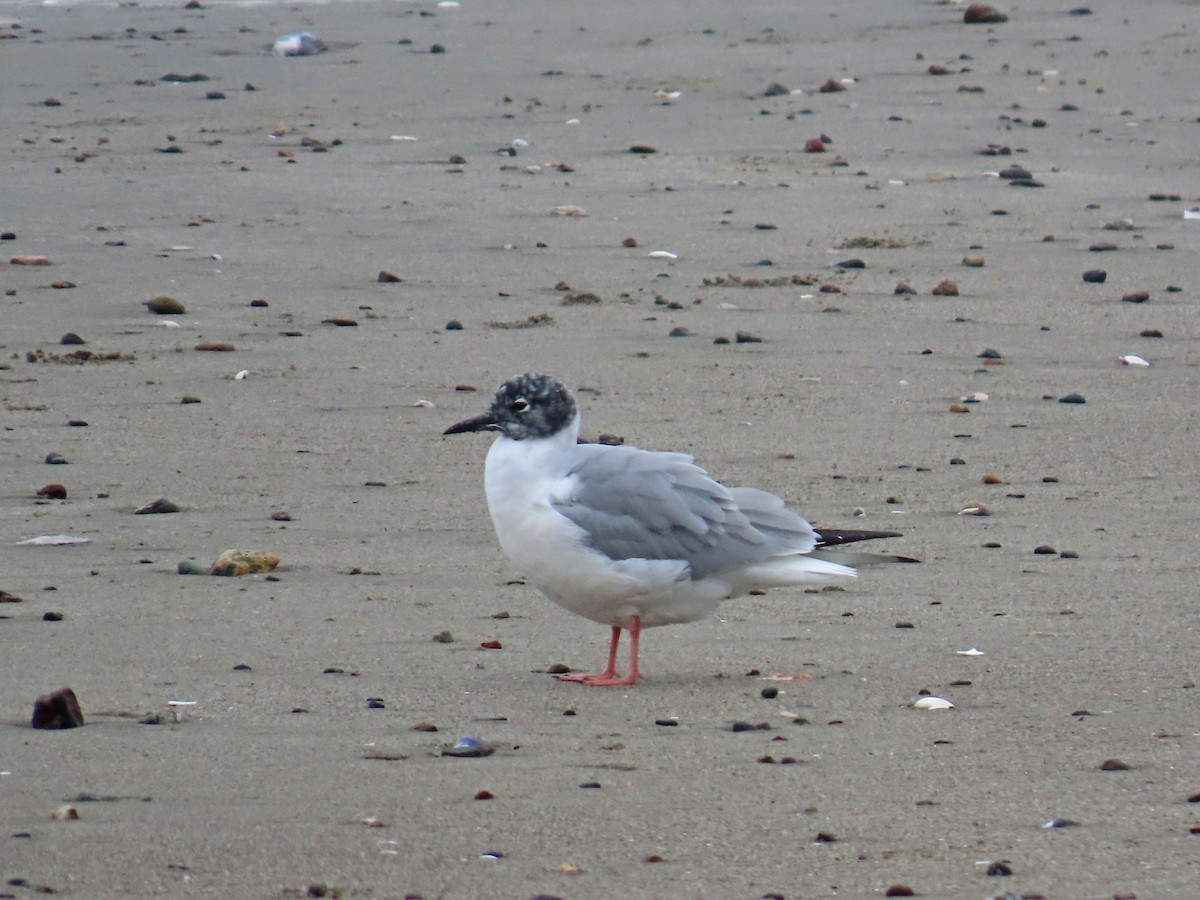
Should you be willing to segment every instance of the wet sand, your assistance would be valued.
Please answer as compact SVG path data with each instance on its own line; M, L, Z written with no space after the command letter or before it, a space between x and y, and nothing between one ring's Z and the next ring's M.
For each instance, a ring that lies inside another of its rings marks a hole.
M1022 5L1000 26L963 26L961 8L918 2L636 4L343 4L285 7L4 8L5 65L2 320L5 492L0 588L24 601L0 605L0 896L224 897L865 897L904 885L923 897L1180 898L1195 892L1197 851L1195 543L1196 251L1197 41L1187 4ZM890 548L924 563L868 568L842 591L778 591L728 604L710 621L646 633L641 686L609 691L555 682L547 666L596 667L608 634L542 599L499 553L482 496L483 437L441 438L442 428L481 409L499 382L519 371L553 372L578 391L587 436L609 431L647 448L689 451L719 480L769 488L821 525L902 530ZM208 563L228 547L268 550L284 560L272 578L181 577L180 560ZM76 690L87 726L53 733L27 727L35 696L65 685ZM279 36L303 29L330 44L323 55L282 60L265 49ZM497 746L486 759L443 758L440 748L470 734ZM78 547L17 547L17 541L64 532L90 539ZM922 690L954 701L948 713L912 709ZM1012 186L994 173L1017 163L1041 186ZM182 507L173 515L133 514L160 495ZM157 317L144 304L166 294L187 312ZM65 485L67 500L38 501L46 483ZM49 257L53 266L7 265L19 255ZM990 506L991 517L957 515L973 501ZM168 700L196 700L175 724ZM930 293L950 278L959 296Z

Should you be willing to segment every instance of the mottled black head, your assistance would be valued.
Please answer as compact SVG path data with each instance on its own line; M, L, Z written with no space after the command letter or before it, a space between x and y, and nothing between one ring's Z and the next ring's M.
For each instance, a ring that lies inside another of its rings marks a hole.
M501 432L513 440L549 437L571 426L576 414L576 405L570 392L554 377L537 374L523 374L510 379L501 386L487 411L482 415L456 423L444 431L445 435L488 430Z

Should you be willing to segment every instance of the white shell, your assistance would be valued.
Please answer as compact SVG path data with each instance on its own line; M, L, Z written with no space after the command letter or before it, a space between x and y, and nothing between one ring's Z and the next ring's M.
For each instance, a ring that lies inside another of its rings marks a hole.
M647 256L649 258L674 260L678 258L678 254L665 250L656 250L648 253Z
M930 710L947 710L956 708L953 703L943 698L932 696L925 696L913 703L913 707L917 709Z
M1150 366L1149 362L1138 355L1130 354L1119 357L1119 361L1124 365L1133 366L1141 366L1143 367Z
M956 651L956 655L970 657L976 657L985 655L984 652L976 648L972 647L971 649Z
M18 542L18 545L43 546L62 546L89 543L90 539L85 537L66 534L57 534L53 535L44 535Z
M413 407L418 408L434 408L435 404L429 400L423 399L419 399L412 404Z

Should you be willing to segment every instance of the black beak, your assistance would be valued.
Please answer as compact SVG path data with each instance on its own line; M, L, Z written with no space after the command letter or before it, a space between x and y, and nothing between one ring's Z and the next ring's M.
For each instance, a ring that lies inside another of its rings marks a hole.
M447 428L442 434L446 435L493 430L498 429L498 424L494 415L490 411L481 415L461 421Z

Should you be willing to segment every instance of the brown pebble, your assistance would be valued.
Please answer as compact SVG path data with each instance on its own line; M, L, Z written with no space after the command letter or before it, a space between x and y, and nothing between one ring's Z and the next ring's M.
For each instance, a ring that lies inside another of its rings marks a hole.
M285 510L277 510L271 513L270 518L274 521L288 522L293 520L291 514Z
M64 500L67 499L67 490L64 485L57 483L52 483L44 486L37 491L37 496L52 499Z
M31 266L50 266L54 264L48 257L40 255L18 255L10 258L10 265Z
M827 283L821 285L819 288L819 292L828 294L837 293L842 293L842 289L836 285Z
M378 274L377 281L381 283L398 283L403 281L403 279L396 275L386 270L381 270Z
M656 148L650 145L642 144L635 144L630 147L628 152L632 154L645 155L654 154L658 152Z
M900 282L895 286L893 293L896 295L900 295L917 294L916 290L906 283Z
M194 395L184 395L180 401L181 405L198 404L202 402L200 398Z
M162 315L175 314L182 314L186 312L184 304L172 297L165 295L160 295L149 301L145 304L150 311L156 314Z
M954 413L968 413L972 411L966 406L958 403L950 405L949 412Z
M993 474L988 473L983 476L981 480L983 484L991 485L1006 484L1006 482L998 476Z
M948 75L952 73L951 69L945 66L937 64L932 64L927 68L927 73L931 75L938 76Z
M836 79L830 78L817 89L821 93L828 93L841 92L847 89L844 83Z
M216 576L235 577L270 572L276 569L280 562L280 558L274 554L258 551L230 549L225 551L215 560L210 569L210 574Z
M635 248L639 245L635 237L626 237L622 242L622 246L626 248Z
M985 257L965 257L962 261L963 265L967 267L976 267L976 268L985 266L986 262Z
M1163 332L1159 329L1154 328L1150 329L1145 329L1139 332L1139 337L1152 338L1163 338Z
M348 318L341 318L335 317L321 320L321 324L328 324L340 327L357 327L358 323L356 320Z
M1090 245L1088 249L1091 252L1111 252L1115 251L1119 248L1116 244L1109 242L1101 242Z
M944 279L930 292L937 296L959 296L959 289L956 283L950 279Z
M1149 292L1139 291L1126 294L1121 298L1123 302L1134 303L1146 303L1150 298Z
M50 284L51 288L63 290L68 289L72 289L77 286L75 282L63 280L65 281L55 281Z
M1036 555L1057 555L1056 549L1050 545L1040 545L1034 548L1033 553Z
M480 645L482 649L501 650L503 646L499 640L491 639L483 641Z
M197 351L208 352L230 352L235 350L235 346L230 343L218 342L207 342L195 345L194 349Z
M902 884L897 884L889 887L884 894L885 897L912 897L916 896L915 891L909 886Z
M804 146L804 152L809 153L821 153L826 152L825 144L817 138L807 140Z
M80 727L85 723L77 698L72 689L68 687L39 696L35 701L32 718L32 728L43 730L56 730Z
M1126 771L1131 769L1130 765L1119 759L1114 758L1110 758L1101 763L1099 767L1101 771Z
M260 298L252 300L249 305L255 308L264 308L269 306L268 301Z
M982 3L976 3L968 6L964 12L963 19L964 24L997 24L1007 22L1009 17L994 6Z

